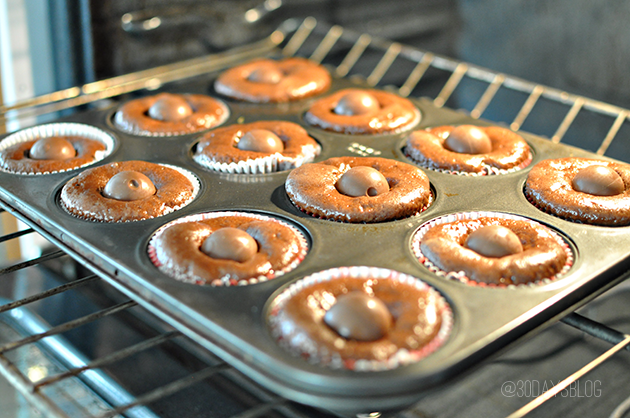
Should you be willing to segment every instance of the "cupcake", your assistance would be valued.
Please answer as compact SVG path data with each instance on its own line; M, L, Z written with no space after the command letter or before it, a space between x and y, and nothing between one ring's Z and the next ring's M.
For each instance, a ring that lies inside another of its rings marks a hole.
M75 123L53 123L25 129L10 135L0 141L0 168L5 172L20 174L48 174L72 170L98 162L111 153L115 142L113 137L100 129L87 125Z
M439 348L446 340L452 328L452 313L448 304L439 292L415 277L383 268L353 266L332 269L312 274L290 285L273 300L269 308L268 321L272 335L279 344L295 355L321 366L359 371L375 371L392 369L420 361Z
M319 218L352 223L366 223L390 221L415 215L426 209L432 201L432 194L428 178L419 168L399 161L377 157L338 157L315 163L306 164L290 172L285 183L286 192L293 204L306 213Z
M570 221L605 226L623 226L630 225L630 164L593 159L574 158L567 158L543 160L535 165L528 174L524 192L528 200L539 209L553 215Z
M529 219L506 214L486 212L450 214L433 220L421 226L412 239L412 249L418 260L436 274L474 285L504 286L547 282L555 279L567 272L573 261L572 253L567 243L557 234L548 227Z
M278 103L295 101L316 95L328 90L331 84L331 77L327 70L320 65L303 58L295 57L278 60L266 59L258 59L229 69L219 75L214 85L217 92L225 96L235 99L253 103Z
M379 134L390 134L402 132L415 126L420 121L420 113L412 102L395 94L373 89L344 89L316 101L311 106L304 116L305 122L315 127L329 131L346 134L360 135Z
M172 222L159 229L150 240L149 255L154 264L167 275L181 281L204 285L222 286L252 284L278 277L295 268L304 258L308 250L306 238L298 229L287 223L276 218L249 213L231 212L212 212L185 217Z
M123 104L114 114L113 123L120 130L126 133L143 136L170 136L190 134L218 126L224 122L229 116L228 108L221 101L205 95L195 94L181 94L161 93L156 95L144 97L132 100Z
M112 163L88 169L66 183L62 189L60 196L60 204L68 213L85 220L99 222L126 222L143 220L165 215L186 206L193 200L199 189L198 179L191 173L177 167L140 161L125 161Z
M233 125L211 131L202 136L194 151L193 159L201 165L212 170L226 173L255 174L287 170L300 166L305 163L310 162L319 154L321 149L318 143L300 126L291 122L275 121L261 121L252 123Z
M443 126L412 132L407 139L405 149L406 156L419 165L434 170L453 174L472 175L480 175L503 174L519 170L530 164L532 159L530 147L521 136L507 129L495 126L489 127L482 127L470 125Z

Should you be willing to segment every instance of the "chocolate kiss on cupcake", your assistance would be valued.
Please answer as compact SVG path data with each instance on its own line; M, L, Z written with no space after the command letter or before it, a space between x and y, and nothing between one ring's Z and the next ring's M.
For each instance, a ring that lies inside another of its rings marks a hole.
M338 297L334 305L328 310L324 316L324 322L344 338L362 341L374 341L379 339L386 335L388 331L392 326L393 319L391 313L383 301L375 296L371 296L364 292L360 291L353 291Z
M239 140L236 147L241 150L272 154L277 152L281 152L285 149L282 140L272 131L265 129L253 129L244 133L244 134Z
M469 235L466 241L466 247L486 257L494 257L498 258L519 253L523 251L522 245L517 235L509 229L500 225L489 225L476 230Z
M124 201L132 201L144 199L155 194L156 190L155 186L151 180L145 175L136 171L122 171L111 178L107 183L103 191L103 195L108 198Z
M38 160L66 160L75 157L77 153L72 144L66 139L62 137L54 136L56 137L50 137L39 139L34 143L29 152L29 157Z
M342 96L334 108L334 113L346 116L354 116L377 112L380 108L378 101L373 95L367 92L359 90L352 90L343 96Z
M444 142L444 147L453 152L469 154L484 154L492 151L492 144L489 137L484 131L473 125L462 125L456 127L449 133Z
M225 227L217 230L204 240L201 248L202 252L211 257L217 259L221 259L230 260L238 262L244 262L251 259L258 252L258 244L254 238L246 232L240 229L232 227Z
M366 166L358 166L352 168L343 174L336 183L336 187L339 192L345 195L353 197L366 196L377 196L389 191L389 185L384 175L374 168Z
M572 181L573 188L577 191L597 196L612 196L621 194L625 188L623 180L620 175L610 167L597 165L592 165L579 170Z
M188 117L194 112L193 109L187 100L183 96L164 93L157 97L160 97L148 108L148 115L153 119L161 121L176 122Z

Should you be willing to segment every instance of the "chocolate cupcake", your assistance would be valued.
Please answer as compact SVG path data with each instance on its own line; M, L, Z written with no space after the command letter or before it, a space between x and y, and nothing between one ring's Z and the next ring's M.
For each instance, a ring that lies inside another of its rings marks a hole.
M68 213L85 220L99 222L126 222L143 220L165 215L186 206L195 198L199 189L199 182L193 174L178 167L141 161L125 161L112 163L88 169L66 183L62 189L60 196L60 204Z
M477 176L481 175L504 174L520 170L531 163L532 157L530 147L521 136L507 129L495 126L489 127L483 127L471 125L462 125L458 126L441 126L412 132L407 139L405 150L406 156L419 165L434 170L454 174Z
M63 172L90 165L102 160L112 152L115 142L114 138L104 131L92 126L75 123L54 123L52 124L40 125L19 131L8 136L0 142L0 169L9 173L37 175Z
M331 220L354 223L366 223L381 222L404 218L418 214L429 206L433 198L428 178L419 168L399 161L376 157L338 157L315 163L306 164L290 172L285 183L285 189L290 199L300 210L313 216Z
M316 101L311 106L304 116L305 122L315 127L329 131L347 134L359 135L382 134L394 134L410 129L420 121L420 113L412 102L395 94L375 89L344 89Z
M605 226L623 226L630 225L630 165L624 163L592 159L574 158L568 158L544 160L536 164L529 172L524 191L526 197L535 206L545 212L570 221Z
M321 366L359 371L376 371L392 369L420 361L443 345L451 331L453 321L451 309L439 292L417 278L387 269L372 267L353 266L332 269L312 274L290 285L273 300L269 307L268 321L272 335L279 344L295 355Z
M143 136L172 136L189 134L213 128L223 123L229 117L229 110L223 102L209 96L198 94L183 94L161 93L157 95L144 97L132 100L123 104L114 114L113 123L117 128L126 133Z
M308 250L308 245L305 237L299 230L288 223L272 217L242 212L213 212L184 217L168 224L159 229L151 239L148 251L152 261L163 272L177 280L202 285L223 286L253 284L278 277L295 268L304 258Z
M422 225L412 238L412 250L421 263L438 275L473 285L500 287L515 285L547 283L565 274L574 262L572 252L566 241L548 227L529 219L508 214L488 212L472 212L449 215L434 219Z
M331 77L327 70L322 66L306 59L297 57L278 60L266 59L258 59L229 69L219 75L214 85L217 92L228 97L252 103L275 103L292 102L316 95L328 90L331 84Z
M194 151L193 159L201 165L212 170L226 173L249 174L256 174L287 170L300 166L305 163L310 162L320 153L321 147L301 126L294 123L281 121L261 121L252 123L233 125L214 130L202 136Z

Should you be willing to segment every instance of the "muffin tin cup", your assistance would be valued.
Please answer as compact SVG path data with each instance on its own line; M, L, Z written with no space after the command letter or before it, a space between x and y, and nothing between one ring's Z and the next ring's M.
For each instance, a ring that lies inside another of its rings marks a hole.
M174 225L182 223L195 222L222 217L237 216L242 216L261 221L275 222L291 229L299 241L300 249L296 259L282 269L269 272L268 274L246 279L236 280L228 278L217 278L209 284L215 286L241 286L255 284L267 281L281 276L294 269L304 260L309 248L307 240L303 233L293 226L277 218L246 212L224 211L218 212L205 213L186 216L170 222L156 230L150 241L147 252L149 257L155 266L163 272L174 279L187 283L201 285L205 284L202 280L163 265L158 258L156 251L155 242L165 230Z
M158 216L147 218L118 221L111 221L103 218L103 213L90 212L90 216L80 216L69 211L65 204L59 198L59 206L69 215L82 220L90 222L105 223L124 223L144 221L150 219L158 218L180 210L188 205L195 200L199 193L200 189L200 182L197 176L190 171L174 165L166 164L159 164L162 166L170 168L178 172L189 180L193 188L191 196L184 204L169 208L165 208L164 212Z
M95 152L94 160L79 166L70 168L51 171L39 172L18 172L10 171L0 167L0 171L14 174L33 175L44 175L72 171L84 167L96 164L104 159L113 152L116 142L113 136L103 130L91 125L79 123L60 122L34 126L29 128L24 129L11 134L0 141L0 151L3 151L15 145L26 142L46 138L61 136L75 136L82 137L100 142L105 146L105 150Z
M455 280L471 286L501 288L515 288L547 284L554 280L561 278L568 272L573 265L574 261L573 251L567 242L558 233L547 227L548 231L564 250L566 255L566 262L562 269L556 274L550 277L528 283L516 284L506 284L481 282L469 279L463 271L446 271L442 269L424 255L421 249L421 244L425 233L435 226L462 220L472 220L482 218L494 218L512 220L519 220L529 222L536 225L541 225L540 223L530 219L505 213L489 212L468 212L466 213L457 213L443 216L431 220L421 225L412 238L411 245L412 250L418 261L433 273L438 276L450 280Z

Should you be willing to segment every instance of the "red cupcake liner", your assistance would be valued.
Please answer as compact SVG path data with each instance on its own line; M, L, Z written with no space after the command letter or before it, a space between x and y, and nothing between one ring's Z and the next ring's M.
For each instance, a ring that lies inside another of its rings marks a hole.
M182 274L174 269L168 268L161 263L156 254L155 242L166 229L176 224L191 222L196 222L219 217L232 216L244 216L252 218L252 220L259 220L279 223L286 227L290 228L297 237L300 242L300 252L294 261L280 270L271 270L267 274L251 278L238 280L225 277L217 278L210 283L211 286L241 286L255 284L267 281L279 277L296 268L304 259L308 251L308 243L306 238L302 232L297 228L285 222L273 217L244 212L228 211L222 211L220 212L210 212L186 216L175 220L168 223L156 230L150 240L147 251L150 259L155 266L161 271L173 278L180 281L198 285L207 285L205 281L191 276L187 274Z
M442 346L451 334L453 326L453 313L446 299L435 289L423 281L415 277L389 269L363 266L350 266L330 269L314 273L299 280L290 285L274 299L270 305L268 316L268 321L272 335L281 346L294 355L303 358L310 363L336 369L345 369L360 372L369 372L389 370L415 363L425 358ZM402 348L385 360L361 359L342 359L339 354L332 354L315 346L306 338L301 338L300 332L285 325L279 316L288 300L300 291L314 284L336 280L341 280L345 278L358 278L386 280L392 280L408 284L429 293L437 312L441 317L441 326L436 336L428 343L416 350L409 350Z
M527 221L537 225L543 225L538 222L524 217L504 213L479 211L481 212L475 212L457 213L443 216L433 219L421 225L420 227L414 234L411 241L411 248L418 261L433 273L440 277L450 280L455 280L471 286L494 288L505 288L534 287L550 283L566 274L572 266L574 262L574 255L567 241L552 229L548 228L549 233L553 236L566 252L567 258L564 266L558 273L551 277L522 284L504 284L479 282L468 278L464 271L447 271L443 270L437 266L422 253L420 246L423 236L428 230L437 225L462 220L466 220L490 217L495 218L510 219Z

